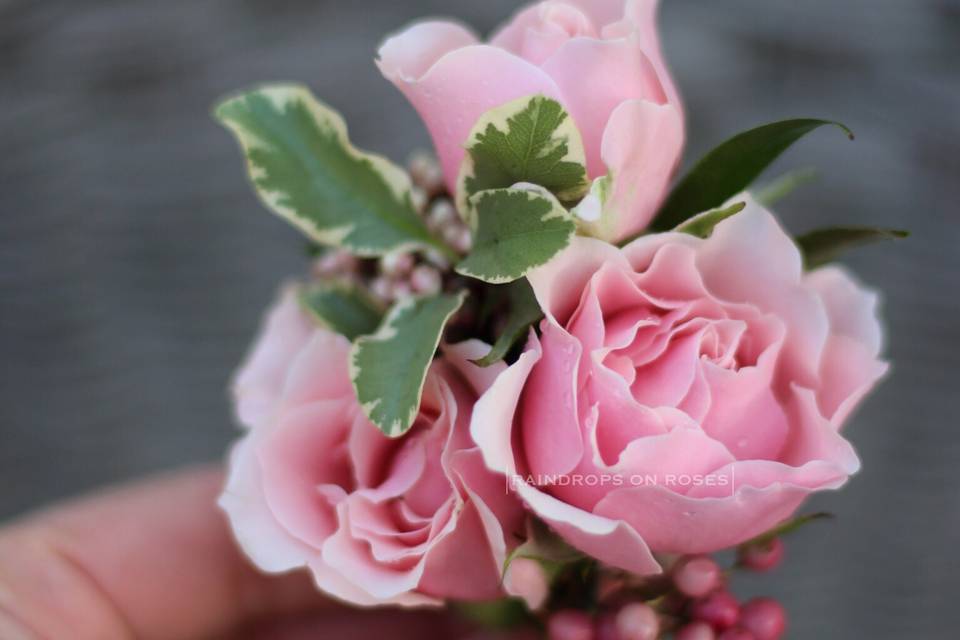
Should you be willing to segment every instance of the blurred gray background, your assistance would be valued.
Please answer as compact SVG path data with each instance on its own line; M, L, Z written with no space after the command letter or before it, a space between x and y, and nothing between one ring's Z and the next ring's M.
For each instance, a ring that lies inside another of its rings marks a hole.
M299 234L261 208L247 186L235 143L207 117L210 106L222 93L274 79L303 81L346 115L356 142L400 160L428 139L412 109L371 64L380 37L421 15L456 15L486 33L517 6L507 0L219 1L0 0L0 518L12 517L41 503L141 474L220 457L235 434L224 389L279 281L306 268ZM819 166L822 178L781 203L781 214L794 232L837 222L907 227L915 234L909 241L858 250L844 260L867 281L883 289L894 373L859 413L848 431L863 457L864 469L842 493L822 496L808 506L840 514L834 522L814 525L790 540L784 569L743 583L742 590L775 593L791 610L794 638L958 638L960 581L960 436L955 408L960 360L960 2L948 0L666 1L660 18L667 56L685 97L689 127L688 163L729 135L750 126L790 116L826 116L846 122L858 135L853 144L834 131L818 131L792 150L776 168Z

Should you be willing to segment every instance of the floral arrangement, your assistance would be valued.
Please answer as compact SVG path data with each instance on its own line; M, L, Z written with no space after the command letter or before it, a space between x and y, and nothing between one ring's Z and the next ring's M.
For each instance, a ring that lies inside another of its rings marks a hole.
M783 555L782 535L823 514L795 515L810 494L842 486L861 463L840 428L885 372L876 295L831 260L851 244L905 235L895 230L839 226L791 238L767 208L804 178L793 173L757 190L752 185L767 166L797 140L821 126L850 133L842 124L818 119L786 119L743 132L715 148L676 181L685 135L682 103L661 53L655 21L657 0L550 0L523 9L485 43L461 24L439 21L418 22L383 42L376 64L419 111L437 154L416 153L406 169L351 145L343 118L298 85L270 85L227 99L214 112L240 143L253 185L264 205L306 234L316 259L310 277L284 287L233 387L237 415L246 432L233 451L222 506L245 553L268 573L308 567L321 591L353 605L449 606L489 623L540 628L550 640L776 639L787 624L782 605L766 597L740 604L727 587L727 571L772 569ZM735 548L734 565L723 568L712 553Z

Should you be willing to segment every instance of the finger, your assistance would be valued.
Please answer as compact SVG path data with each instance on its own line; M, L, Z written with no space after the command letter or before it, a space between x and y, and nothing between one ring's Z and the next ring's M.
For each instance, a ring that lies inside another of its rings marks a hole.
M206 467L115 490L30 516L0 531L0 635L5 638L27 637L92 639L137 638L187 639L222 635L256 618L332 608L330 602L321 598L304 573L271 579L254 571L237 550L215 501L223 482L220 471Z

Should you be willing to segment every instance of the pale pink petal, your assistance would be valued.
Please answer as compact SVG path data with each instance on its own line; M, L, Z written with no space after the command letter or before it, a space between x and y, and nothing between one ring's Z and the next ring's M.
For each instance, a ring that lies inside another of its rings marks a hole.
M424 571L418 590L428 595L464 600L481 600L492 599L503 595L501 584L501 572L502 564L498 564L490 548L482 519L475 504L466 503L455 517L456 525L448 534L438 538L426 554Z
M550 475L567 473L575 467L583 454L583 445L578 418L576 385L581 349L579 342L562 329L546 319L541 325L540 360L532 370L524 387L523 404L524 410L519 417L522 441L530 469L533 473Z
M557 323L564 326L580 302L581 294L590 278L604 265L629 271L629 263L616 247L606 242L591 238L576 236L571 241L570 245L544 265L533 270L527 276L541 307L547 316L554 318Z
M519 483L516 488L519 495L530 508L567 542L587 554L602 562L642 576L661 573L662 569L641 536L625 522L597 515L569 505L527 484Z
M646 485L613 490L596 506L595 513L609 518L625 520L656 552L684 554L713 552L741 543L765 531L790 516L811 492L808 488L776 484L760 489L749 487L741 488L735 496L724 498L695 498L678 493L667 487L656 485Z
M828 339L821 363L818 403L823 415L829 418L834 425L839 428L864 396L871 390L879 379L887 372L889 364L877 359L872 349L853 338L843 335L833 335Z
M682 108L680 97L668 67L665 62L660 43L657 21L659 0L626 0L624 22L629 24L629 28L622 25L611 25L610 29L604 33L606 37L613 37L616 33L627 29L634 30L643 45L643 50L652 62L663 85L669 102L678 108Z
M278 521L267 503L263 492L260 466L255 453L255 436L247 435L234 446L230 456L230 464L225 488L217 502L229 518L235 538L245 553L260 569L270 572L280 572L303 566L313 557L319 553L319 548L313 548L287 531Z
M640 232L648 225L667 194L670 181L681 156L683 144L683 130L682 115L675 105L669 104L662 105L645 99L634 99L622 102L613 111L603 131L601 153L603 164L608 168L613 181L613 191L605 207L601 232L604 238L610 240L621 240Z
M280 408L295 407L311 402L332 399L353 399L355 395L350 379L348 362L350 343L344 336L322 329L317 329L306 344L289 364L289 370L280 401Z
M788 332L784 347L783 365L789 378L810 386L817 378L819 361L829 329L827 314L819 297L801 284L802 262L797 247L771 214L753 201L748 194L737 195L734 200L746 202L746 207L739 213L719 223L699 250L697 263L708 289L716 296L727 301L752 303L762 311L776 315L785 322Z
M309 340L316 327L301 309L295 285L288 285L283 288L277 301L268 313L253 347L235 377L232 387L238 421L245 427L251 428L265 424L276 410L291 362Z
M490 349L489 345L477 339L472 339L456 344L445 344L441 346L445 360L457 370L469 384L474 393L478 396L488 389L507 365L501 361L485 367L479 366L471 362L487 355Z
M400 80L414 81L422 76L445 55L457 49L479 43L478 38L470 28L460 23L444 20L426 20L409 25L401 31L387 38L379 47L377 63L382 73L393 82Z
M390 598L377 598L349 581L343 574L324 563L321 558L311 561L310 568L319 589L338 599L356 606L370 607L377 606L393 605L405 607L438 607L444 604L443 600L434 598L415 592L405 592Z
M332 501L345 495L352 481L345 443L347 430L352 422L352 407L344 401L323 401L308 405L284 415L279 423L258 446L257 454L260 464L264 494L272 512L287 531L309 545L319 548L336 527ZM329 491L319 491L326 486Z
M839 434L835 426L820 413L815 394L812 390L793 384L784 406L790 421L790 433L780 458L782 462L796 467L812 461L827 461L851 475L859 470L860 462L850 443Z
M872 355L878 355L882 346L882 329L877 314L879 297L876 292L861 285L850 272L839 266L831 265L816 270L807 274L804 279L806 285L819 293L824 303L829 318L831 333L848 337L864 344Z
M385 58L382 50L379 64L382 71L406 96L425 122L432 138L442 166L448 189L453 193L464 154L464 145L475 122L487 111L517 98L540 94L559 99L559 91L551 78L538 67L502 49L486 45L470 45L447 53L441 57L425 72L411 75L400 73L391 58ZM408 32L394 37L405 39L417 36Z

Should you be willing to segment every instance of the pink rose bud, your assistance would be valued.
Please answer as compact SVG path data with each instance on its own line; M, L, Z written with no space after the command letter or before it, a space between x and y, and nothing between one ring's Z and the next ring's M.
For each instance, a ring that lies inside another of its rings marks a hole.
M519 98L539 94L558 100L576 123L584 145L588 178L615 176L604 217L597 229L608 239L623 238L645 228L665 196L682 151L684 136L683 112L680 99L662 56L656 24L657 1L611 2L550 0L526 6L484 44L467 28L451 21L420 21L388 39L380 46L377 63L381 71L406 96L426 123L439 158L448 189L453 193L465 151L465 144L475 122L487 111Z
M593 640L593 626L590 616L585 612L574 610L562 610L551 615L547 624L547 632L548 640Z
M529 558L519 557L511 560L504 579L504 589L508 594L522 598L530 610L538 610L544 603L549 593L549 586L545 572L537 561Z
M781 564L784 553L784 546L780 538L775 538L764 544L753 544L741 548L738 552L740 563L744 566L754 571L763 572L771 570L775 568Z
M757 640L779 640L786 630L786 614L782 605L774 599L768 598L755 598L742 605L739 625L752 633Z
M616 626L620 640L657 640L660 626L657 614L649 605L642 603L631 603L623 607L616 615Z
M705 622L718 631L728 629L737 623L740 614L738 602L731 593L725 590L719 590L692 604L691 614L694 619Z
M723 632L718 636L718 640L756 640L755 636L750 631L740 627L734 627Z
M673 572L673 581L678 590L690 597L697 598L704 596L720 586L722 579L722 570L712 558L705 556L693 556L681 559Z
M711 626L704 622L697 621L685 625L678 630L675 636L675 640L715 640L716 635Z

